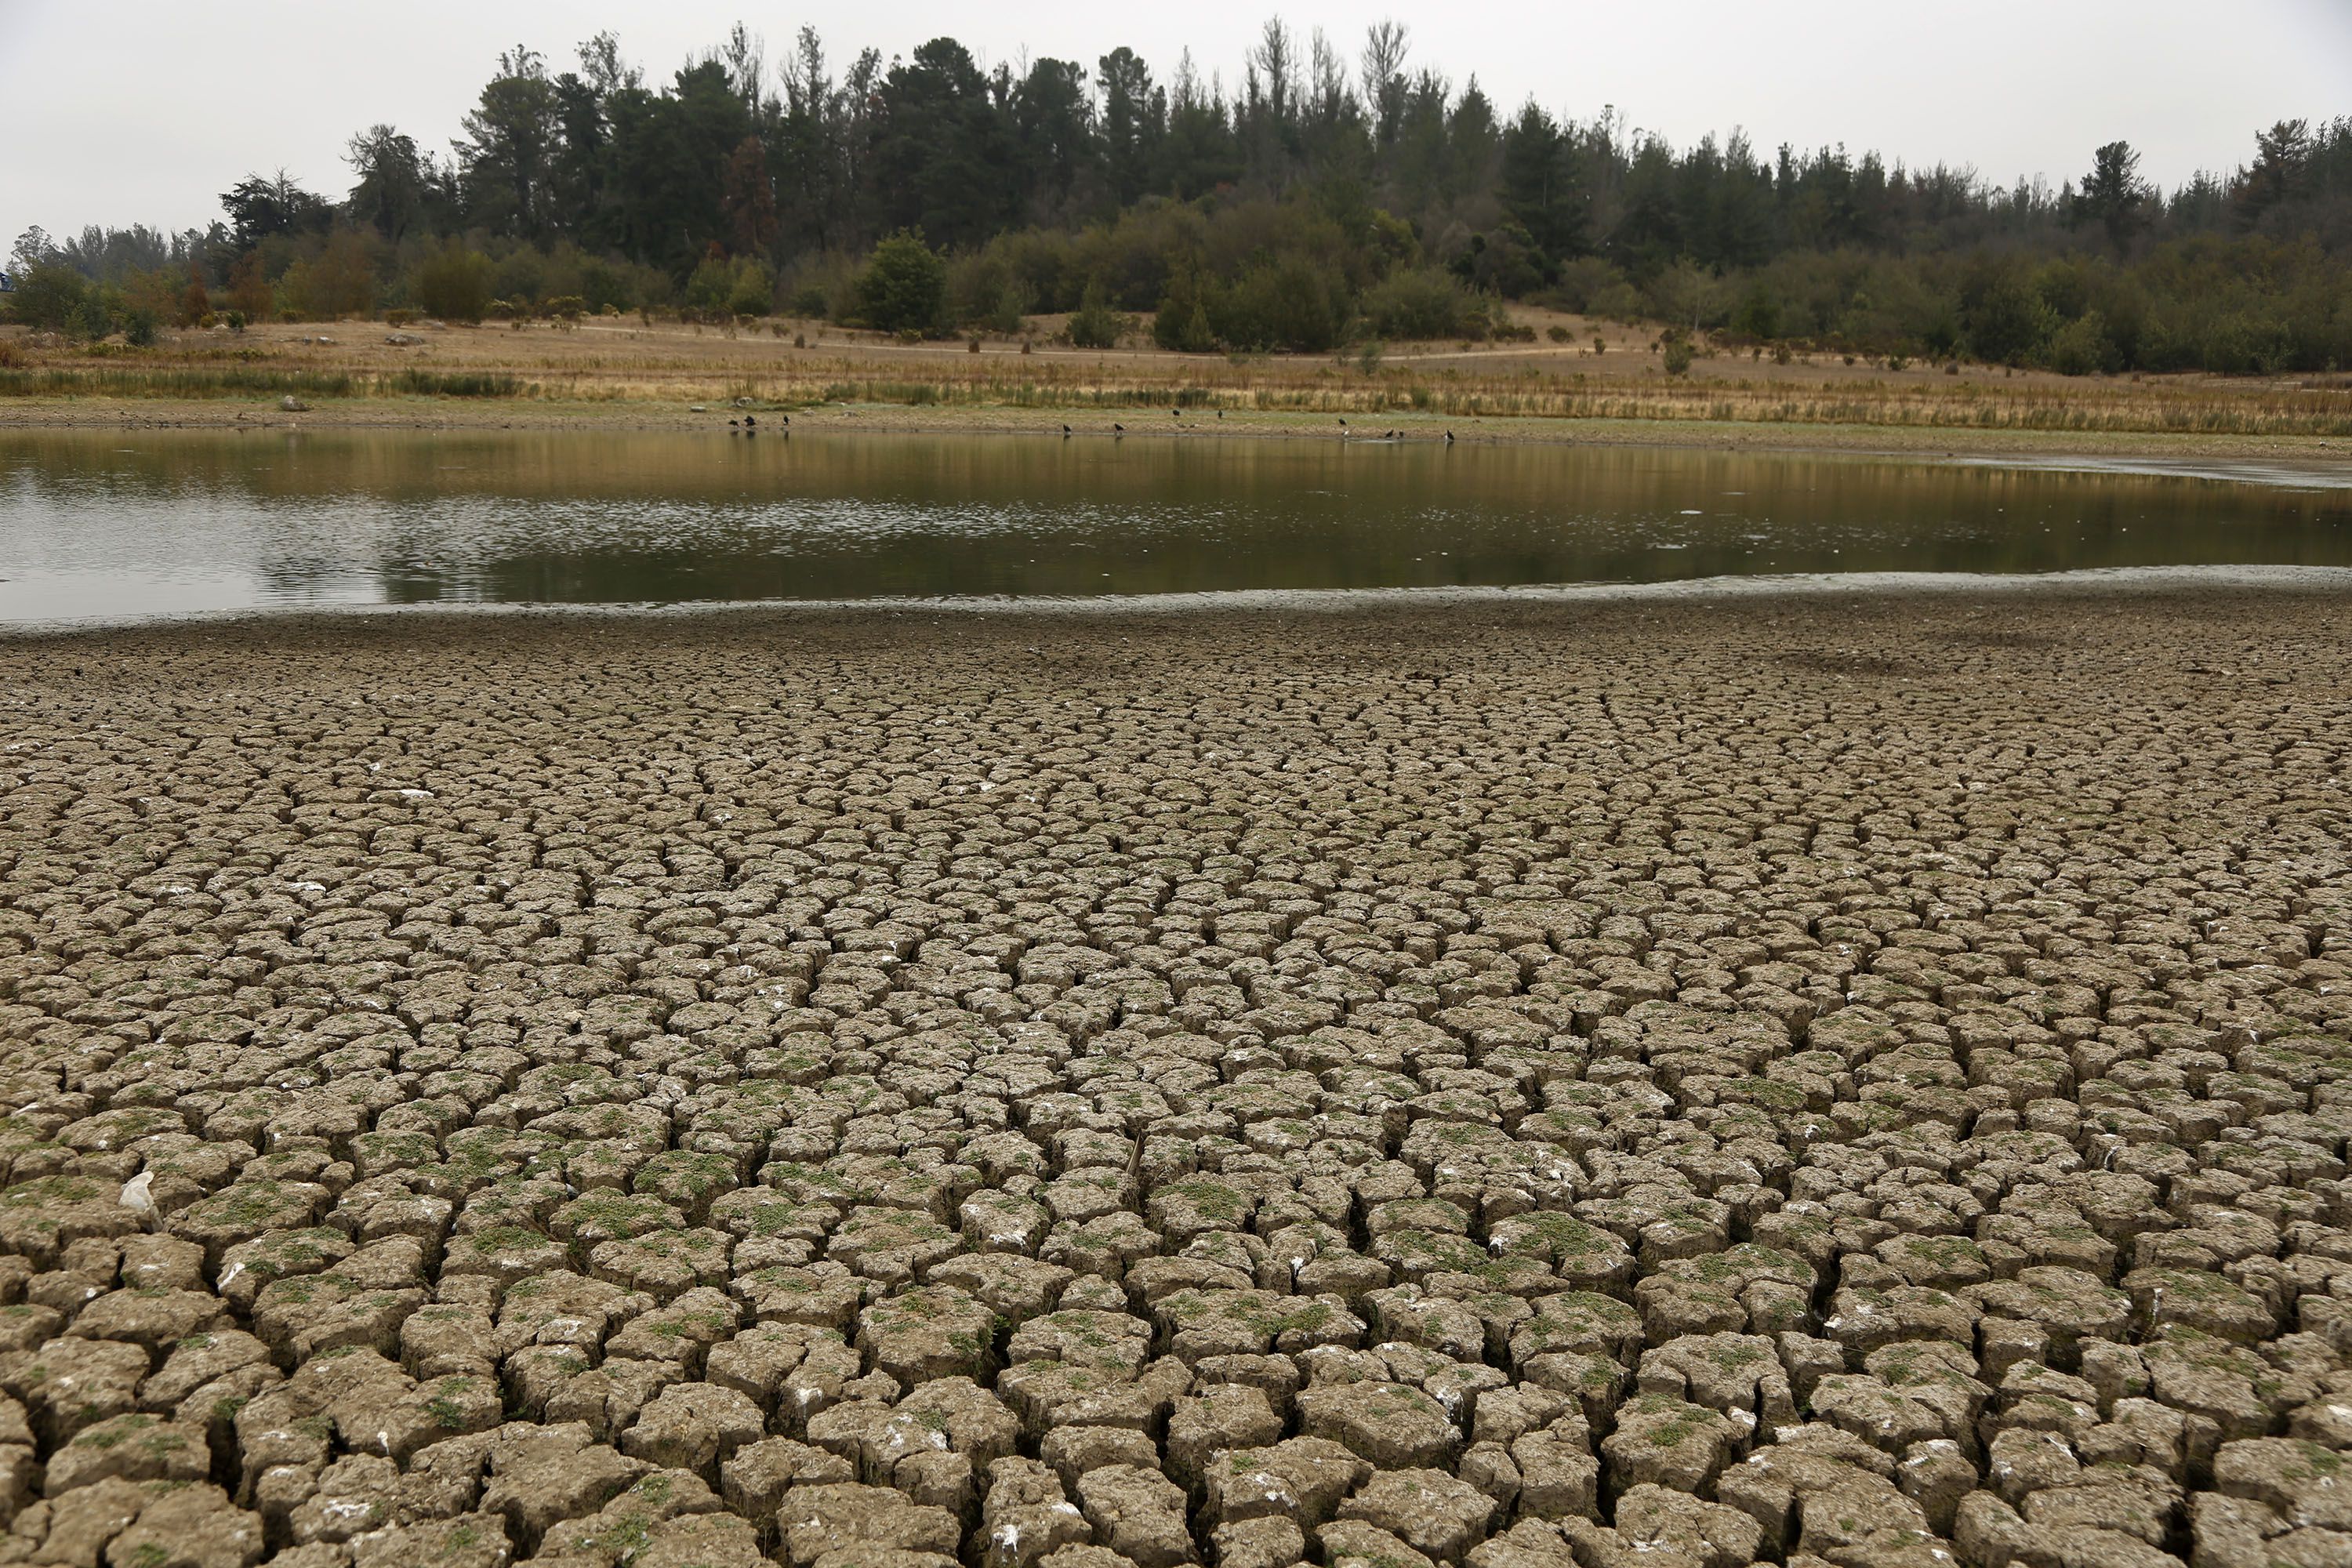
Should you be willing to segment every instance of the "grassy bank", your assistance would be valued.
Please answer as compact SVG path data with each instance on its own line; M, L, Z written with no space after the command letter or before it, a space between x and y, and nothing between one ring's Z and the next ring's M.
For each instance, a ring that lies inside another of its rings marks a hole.
M1330 429L1336 420L1484 422L1488 435L1558 424L1752 433L1754 439L1807 441L1801 431L1869 431L1903 446L1930 436L1973 447L2003 437L2161 438L2189 445L2246 439L2326 443L2352 438L2352 382L2342 378L2066 377L1985 367L1702 357L1686 374L1670 376L1640 334L1580 321L1565 343L1507 348L1423 345L1331 358L1186 356L1150 350L1083 351L1018 340L908 345L835 331L816 340L604 322L573 331L429 329L390 334L360 322L322 333L277 326L240 335L192 334L143 350L0 344L0 422L56 424L151 416L188 423L232 422L274 413L286 397L313 405L311 416L358 423L594 422L667 424L740 401L771 410L889 409L969 427L1176 412L1177 420L1244 418L1252 428Z

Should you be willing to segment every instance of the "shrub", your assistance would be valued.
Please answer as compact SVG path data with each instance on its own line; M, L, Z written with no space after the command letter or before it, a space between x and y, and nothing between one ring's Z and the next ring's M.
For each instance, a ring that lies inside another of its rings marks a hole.
M1196 296L1165 300L1153 319L1153 339L1160 347L1172 352L1197 353L1213 352L1217 345L1205 307Z
M773 308L774 283L766 268L755 260L747 258L739 259L736 276L727 300L727 311L737 317L759 317L767 315Z
M130 311L124 322L123 329L126 342L131 346L142 348L152 346L157 340L159 324L157 317L150 310L141 308Z
M476 324L483 320L490 306L491 267L488 258L453 239L420 262L411 279L411 292L428 314L440 319Z
M38 331L73 331L91 287L79 272L62 263L46 262L26 271L11 300L15 320Z
M1204 300L1204 285L1195 273L1189 269L1177 273L1156 307L1152 325L1153 341L1159 347L1171 352L1195 353L1213 352L1217 344Z
M294 263L280 280L280 291L290 314L308 320L333 321L348 315L364 316L373 309L375 286L374 262L366 238L353 230L341 229L331 236L323 249L314 258Z
M1639 319L1643 310L1642 295L1633 285L1621 279L1607 285L1595 293L1586 313L1622 322L1631 322Z
M2054 316L2014 267L1990 259L1974 266L1960 288L1961 323L1973 353L1986 362L2016 365L2025 362L2053 327Z
M1547 335L1550 342L1557 344L1566 344L1571 340L1572 334L1565 325L1555 324L1548 329Z
M1340 280L1302 258L1253 267L1231 289L1222 290L1211 300L1210 321L1217 338L1236 349L1328 353L1340 342L1346 314Z
M1009 272L1001 256L992 249L959 256L947 261L947 320L959 327L988 322L997 316L1011 280Z
M733 263L724 257L713 255L701 261L688 279L684 290L682 304L684 311L689 318L699 321L714 321L731 313L727 307L737 282Z
M1606 316L1609 312L1599 302L1605 290L1628 288L1624 273L1615 265L1599 257L1581 257L1563 262L1559 266L1557 283L1546 294L1548 301L1572 313Z
M1025 317L1034 303L1033 292L1025 283L1016 280L1006 284L986 319L991 330L1008 335L1018 333L1023 328Z
M105 338L116 329L118 315L115 300L110 297L110 291L101 286L92 286L86 289L67 328L69 334L95 341Z
M1782 313L1780 302L1763 284L1758 282L1748 289L1734 314L1732 324L1735 330L1750 337L1770 340L1780 336Z
M1131 320L1112 310L1106 302L1099 284L1089 287L1080 309L1070 317L1066 330L1070 342L1080 348L1105 350L1115 347L1121 336L1134 328Z
M1492 325L1486 305L1457 279L1436 268L1396 269L1365 293L1362 309L1371 331L1383 338L1410 341L1485 338Z
M583 297L564 294L547 300L546 309L551 316L568 321L575 321L588 311L586 302Z
M179 298L175 312L176 324L186 327L198 325L212 314L212 308L208 293L200 275L192 270L188 280Z
M858 279L856 291L859 314L866 324L885 332L927 334L939 329L945 311L945 264L915 230L901 230L880 241Z
M227 277L229 298L234 312L248 321L268 320L274 307L274 291L262 266L259 251L249 251L232 263Z
M1679 331L1668 335L1664 343L1663 361L1664 371L1670 376L1678 377L1686 374L1692 366L1695 357L1695 351L1688 338Z
M2270 374L2288 368L2293 363L2291 337L2284 324L2266 314L2240 310L2211 321L2201 346L2202 366L2223 374Z
M2050 335L2042 346L2041 359L2048 368L2068 376L2081 376L2120 369L2119 358L2100 315L2095 310L2063 326Z

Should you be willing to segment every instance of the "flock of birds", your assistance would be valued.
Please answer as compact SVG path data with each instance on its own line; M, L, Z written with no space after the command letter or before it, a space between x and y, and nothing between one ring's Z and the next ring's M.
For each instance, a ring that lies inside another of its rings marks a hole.
M1402 441L1410 438L1402 429L1391 429L1374 437L1365 437L1353 430L1343 416L1337 421L1341 438L1385 441ZM747 413L739 418L731 417L727 421L731 434L756 436L760 426L757 415ZM781 414L773 416L788 436L791 423L789 416ZM1124 424L1114 422L1111 427L1115 438L1123 437L1127 432ZM1078 433L1066 422L1061 428L1064 438L1073 438ZM1443 433L1443 442L1449 446L1455 444L1455 435L1449 429ZM1181 408L1171 408L1171 417L1181 424L1182 417ZM1222 422L1224 416L1223 410L1217 410L1216 418Z
M1410 438L1402 429L1391 429L1373 437L1361 436L1349 426L1348 421L1343 417L1337 420L1341 439L1358 439L1385 441L1402 441ZM1115 438L1123 437L1127 432L1123 424L1114 422L1111 428ZM1077 432L1066 422L1062 426L1062 435L1066 439L1074 437ZM1443 442L1449 446L1456 443L1454 434L1449 429L1443 433ZM1171 408L1171 416L1181 423L1182 416L1181 408ZM1221 422L1224 416L1223 411L1218 410L1215 416Z

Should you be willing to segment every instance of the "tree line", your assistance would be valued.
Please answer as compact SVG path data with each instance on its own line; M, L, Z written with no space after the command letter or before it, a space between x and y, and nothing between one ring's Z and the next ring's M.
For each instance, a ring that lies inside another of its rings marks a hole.
M712 319L782 312L912 333L1019 329L1034 314L1075 312L1071 335L1089 342L1144 330L1170 349L1323 351L1358 337L1475 337L1508 327L1510 301L1536 302L1748 342L2096 369L2325 370L2352 363L2352 119L2283 121L2257 134L2249 162L2160 192L2124 141L2095 149L2078 180L2001 185L1945 164L1921 170L1840 148L1762 150L1739 132L1678 148L1607 111L1580 121L1530 101L1511 111L1415 58L1405 28L1381 22L1349 53L1318 31L1302 39L1279 19L1265 23L1232 85L1181 58L1163 76L1133 52L984 68L964 44L942 37L887 63L872 49L837 68L810 27L776 60L745 27L656 84L601 33L562 70L529 47L506 51L446 155L384 124L350 139L351 184L339 199L258 173L223 194L224 217L204 231L95 230L58 242L35 229L17 243L17 318L71 331L237 314L331 316L397 306L468 320L508 311L677 310Z

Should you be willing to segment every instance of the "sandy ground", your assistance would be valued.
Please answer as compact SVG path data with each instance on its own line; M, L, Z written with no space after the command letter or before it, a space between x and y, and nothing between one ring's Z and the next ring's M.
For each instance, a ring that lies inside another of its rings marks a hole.
M132 1567L457 1565L1092 1568L1381 1563L1394 1568L2340 1562L2352 1543L2336 1476L2352 1445L2352 854L2347 854L2347 611L2340 593L2048 584L2009 591L979 615L906 609L298 617L0 639L0 1560Z

